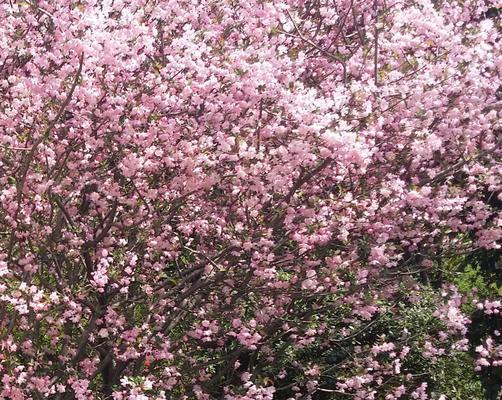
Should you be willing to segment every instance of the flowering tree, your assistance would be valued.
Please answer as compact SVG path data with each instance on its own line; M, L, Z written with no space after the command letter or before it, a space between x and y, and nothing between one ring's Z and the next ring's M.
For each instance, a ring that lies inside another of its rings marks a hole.
M495 0L58 0L0 1L0 399L236 399L447 399L430 372L443 362L474 352L473 374L501 369L500 323L482 332L474 349L469 346L469 306L473 304L482 315L499 316L501 302L473 293L467 297L451 283L452 261L477 251L494 252L501 247L500 111L502 103L499 11Z

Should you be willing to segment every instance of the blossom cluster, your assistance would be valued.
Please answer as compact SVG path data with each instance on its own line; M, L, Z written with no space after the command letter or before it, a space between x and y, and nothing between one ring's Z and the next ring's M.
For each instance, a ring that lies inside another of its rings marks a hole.
M440 261L459 254L500 249L502 185L500 133L501 88L500 19L488 11L497 7L497 0L402 0L11 0L0 4L0 399L229 399L312 399L325 392L358 399L434 398L434 390L414 368L414 357L435 363L455 352L466 352L469 317L464 313L462 296L442 278ZM501 364L495 332L478 349L477 369ZM489 299L482 306L487 313L498 313L501 305Z

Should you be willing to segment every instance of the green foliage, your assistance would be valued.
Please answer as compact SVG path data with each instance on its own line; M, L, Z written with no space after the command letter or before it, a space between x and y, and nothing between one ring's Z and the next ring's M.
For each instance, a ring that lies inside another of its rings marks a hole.
M437 399L441 394L445 395L447 399L464 400L481 400L485 399L483 389L478 375L474 372L473 367L474 361L471 356L465 353L460 353L439 360L434 366L431 372L431 378L434 388L433 393Z
M462 294L469 296L469 295L476 294L481 297L502 297L502 288L501 275L497 273L497 269L500 263L500 256L488 252L482 253L472 254L469 256L457 256L444 261L446 275L445 278L456 286Z

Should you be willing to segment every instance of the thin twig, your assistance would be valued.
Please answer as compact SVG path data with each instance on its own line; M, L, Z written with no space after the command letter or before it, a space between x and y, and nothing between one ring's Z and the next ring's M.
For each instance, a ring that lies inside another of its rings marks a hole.
M288 9L287 11L288 15L292 22L297 33L301 40L307 43L319 51L323 54L326 55L341 64L343 69L343 82L346 83L346 68L345 61L341 58L334 54L322 48L304 36L297 25Z

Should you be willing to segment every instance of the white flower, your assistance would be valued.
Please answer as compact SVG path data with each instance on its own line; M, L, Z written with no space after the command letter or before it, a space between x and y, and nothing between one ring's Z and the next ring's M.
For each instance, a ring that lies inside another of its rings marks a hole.
M153 381L152 381L147 378L146 378L142 385L143 389L146 390L151 390L153 387Z
M121 378L120 382L122 386L132 386L132 382L130 381L128 377L125 377Z

